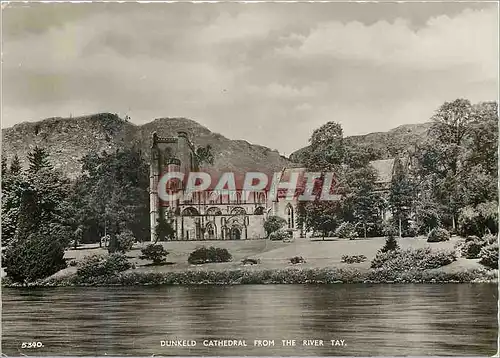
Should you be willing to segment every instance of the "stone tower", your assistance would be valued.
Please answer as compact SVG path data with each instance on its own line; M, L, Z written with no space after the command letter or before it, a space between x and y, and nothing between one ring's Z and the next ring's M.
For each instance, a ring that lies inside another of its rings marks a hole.
M171 201L169 202L162 202L158 196L158 183L162 175L168 172L182 172L187 177L190 171L195 170L197 166L194 145L190 142L187 131L179 131L177 137L159 137L155 131L152 135L150 175L150 229L152 242L156 241L156 226L160 217L164 217L168 220L171 219L171 215L176 209L178 202ZM170 189L181 190L184 188L178 188L170 187Z

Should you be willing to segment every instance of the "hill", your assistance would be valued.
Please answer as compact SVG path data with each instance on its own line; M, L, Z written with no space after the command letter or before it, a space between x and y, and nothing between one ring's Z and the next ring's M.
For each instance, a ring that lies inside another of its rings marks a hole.
M90 151L107 152L134 145L139 147L143 152L146 158L149 159L152 132L156 131L159 136L173 136L180 130L185 130L197 146L211 145L214 156L214 164L211 169L217 171L233 171L237 173L243 173L250 170L259 170L269 172L279 171L284 167L291 164L289 160L278 153L266 147L252 144L242 140L231 140L217 133L213 133L207 128L190 119L182 118L160 118L143 125L135 125L111 113L101 113L93 115L70 118L50 118L37 122L24 122L9 128L2 129L2 150L9 163L12 157L17 153L23 166L27 166L27 154L36 145L47 149L53 165L61 170L70 177L75 178L80 172L80 159Z
M430 121L422 124L412 124L402 125L386 132L377 132L361 135L346 137L344 141L348 144L371 148L376 153L377 159L385 159L392 158L397 154L413 148L415 144L419 143L425 139L428 131L432 124ZM296 151L290 155L290 160L298 163L302 162L305 154L307 153L308 147L304 147Z

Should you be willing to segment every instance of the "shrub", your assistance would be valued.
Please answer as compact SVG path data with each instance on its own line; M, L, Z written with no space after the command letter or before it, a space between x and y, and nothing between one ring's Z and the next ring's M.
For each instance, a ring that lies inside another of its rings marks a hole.
M74 260L73 260L69 262L69 266L72 267L78 266L78 262Z
M421 261L421 267L424 269L430 269L442 267L452 263L457 259L455 251L447 250L438 250L440 251L433 252L429 255L426 255Z
M400 250L397 250L385 252L378 252L371 263L371 268L381 268L396 271L403 271L415 269L420 269L420 270L436 268L447 265L456 260L456 255L454 251L445 250L437 251L433 251L428 247L424 248Z
M292 238L293 234L293 230L291 229L280 229L274 232L269 235L269 239L274 241L275 240L284 240L290 238Z
M120 253L114 253L106 256L104 255L94 255L84 258L78 266L77 273L78 276L85 279L102 276L113 276L132 267L126 256Z
M390 236L386 239L385 244L380 250L380 251L384 253L385 252L397 250L399 249L399 245L396 238L394 236Z
M344 222L336 229L335 234L335 236L341 238L345 238L352 239L356 237L357 235L354 225L348 222Z
M26 237L19 237L6 249L2 264L5 268L6 273L14 282L23 283L32 282L50 276L62 269L66 268L66 262L64 259L64 250L65 244L48 234L35 232Z
M483 239L489 244L499 243L498 242L498 237L495 235L489 234L487 234L483 236Z
M140 250L142 255L139 258L152 261L154 265L158 265L164 262L165 262L166 256L169 254L164 248L161 244L151 244Z
M359 263L363 262L367 260L367 257L364 255L351 255L353 256L347 255L343 255L341 261L342 262L350 264L355 263Z
M293 257L289 259L290 263L295 264L297 264L306 263L306 262L302 256L296 256L294 257Z
M117 252L120 253L124 253L131 250L136 240L133 234L130 230L126 230L116 235L112 235L109 241L108 250L109 253L113 253Z
M481 239L480 237L473 235L471 236L466 237L465 242L476 241L480 241Z
M479 257L481 258L480 263L491 268L498 269L499 250L498 243L494 243L483 247L480 252Z
M450 234L446 229L442 228L436 228L432 229L428 236L427 242L437 242L448 241L450 238Z
M483 247L487 245L487 244L486 240L478 238L477 236L467 237L465 244L461 247L461 252L462 256L467 258L470 259L474 259L479 257L480 252Z
M191 264L195 264L214 263L228 262L232 260L232 257L228 250L224 248L219 248L211 247L207 248L205 247L201 247L193 251L188 258L188 262Z
M268 236L282 228L286 223L285 219L278 216L270 216L265 220L264 224L264 228Z
M260 262L260 260L251 258L246 258L242 260L242 264L245 265L251 264L252 265L261 263Z

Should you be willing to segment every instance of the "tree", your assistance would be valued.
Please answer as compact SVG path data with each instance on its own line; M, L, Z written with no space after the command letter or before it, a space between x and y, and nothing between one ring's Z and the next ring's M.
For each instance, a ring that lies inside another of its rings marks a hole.
M63 243L48 232L43 232L37 231L19 239L7 248L3 262L7 276L16 282L21 283L26 283L35 281L49 276L66 267L66 263L64 259L64 247Z
M343 131L341 125L335 122L329 122L314 131L310 139L310 144L308 156L306 164L307 168L312 171L318 171L322 172L331 171L343 163L344 155L344 150Z
M390 251L395 251L399 249L399 245L394 235L389 235L386 240L384 245L380 250L380 252L384 253Z
M2 178L2 199L1 203L2 215L1 225L2 229L2 233L1 238L3 247L7 247L14 239L18 224L18 220L21 207L21 202L24 191L29 187L29 183L24 180L20 175L13 175L9 173Z
M341 221L341 202L331 201L322 201L318 199L314 201L304 202L299 202L298 207L298 221L299 226L304 226L307 231L311 230L321 232L323 239L331 232L335 232L336 229Z
M439 214L440 210L435 202L427 198L420 198L417 202L415 211L415 215L419 229L420 233L424 233L428 235L432 229L439 227L441 223L440 215Z
M70 228L70 224L68 221L68 212L65 210L69 191L69 181L58 172L47 168L43 168L36 172L30 172L27 176L20 193L19 211L16 234L22 237L27 237L29 233L36 232L39 228L54 225L59 225L62 227ZM65 232L64 244L68 244L72 236Z
M10 169L10 173L13 175L17 175L21 173L22 168L20 162L19 158L16 153L11 162Z
M155 234L156 232L155 240L155 244L159 241L164 241L167 239L173 239L175 236L175 231L171 224L165 219L165 218L161 217L157 220L157 224L155 228Z
M498 170L498 103L494 102L484 102L473 106L474 110L474 119L471 125L470 132L471 142L467 160L469 166L481 165L485 172L496 178Z
M204 164L204 163L208 164L213 165L214 161L214 157L212 151L212 146L208 145L204 147L199 147L197 148L195 153L196 153L197 164L200 165Z
M286 220L278 216L270 216L265 220L264 224L264 228L268 236L272 233L277 231L286 225Z
M364 238L365 236L365 239L370 231L377 231L377 228L381 228L382 223L381 210L384 204L382 199L379 194L375 192L375 187L376 173L374 169L370 167L364 167L366 168L355 169L351 169L348 174L349 186L347 196L347 200L352 211L352 215L355 220L362 225Z
M52 168L49 161L49 155L45 149L36 146L32 151L28 153L29 169L29 173L35 173L42 169L42 168L46 168L50 169Z
M413 204L415 192L415 186L409 175L405 169L401 158L396 157L394 162L393 173L389 197L389 204L393 215L398 222L399 228L399 236L402 237L402 223L407 221L409 218L409 214L414 205Z
M459 210L464 204L463 189L459 186L463 183L458 179L465 166L467 153L466 148L467 141L472 131L472 125L476 119L476 114L473 107L469 101L464 99L458 99L452 102L445 102L436 112L432 118L433 124L429 132L431 138L429 144L433 149L428 148L427 152L422 157L427 160L420 161L425 170L436 174L434 189L434 195L448 215L451 219L453 230L456 226L456 219ZM433 160L430 160L429 154L432 154Z
M75 200L76 212L79 217L79 221L84 227L84 238L93 242L106 234L115 235L128 228L141 243L149 237L149 169L139 150L135 148L120 149L110 154L104 152L100 154L90 153L82 159L82 176L75 184L73 196Z
M7 164L7 160L4 153L2 153L1 162L1 171L2 177L6 175L8 171Z

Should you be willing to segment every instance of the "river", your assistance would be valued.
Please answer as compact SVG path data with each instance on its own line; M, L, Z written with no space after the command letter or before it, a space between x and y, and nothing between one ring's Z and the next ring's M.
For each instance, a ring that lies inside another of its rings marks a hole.
M311 355L315 356L432 355L491 356L497 352L497 286L493 284L412 284L374 285L339 284L335 285L265 285L126 287L15 289L2 288L2 351L8 355L132 355L137 356L166 355ZM245 340L247 347L205 347L202 341L213 339ZM195 347L161 347L161 340L195 340ZM260 347L254 345L255 340L274 340L274 346ZM41 348L21 348L23 342L41 342ZM303 346L303 340L317 340L317 346ZM282 340L289 340L284 347Z

